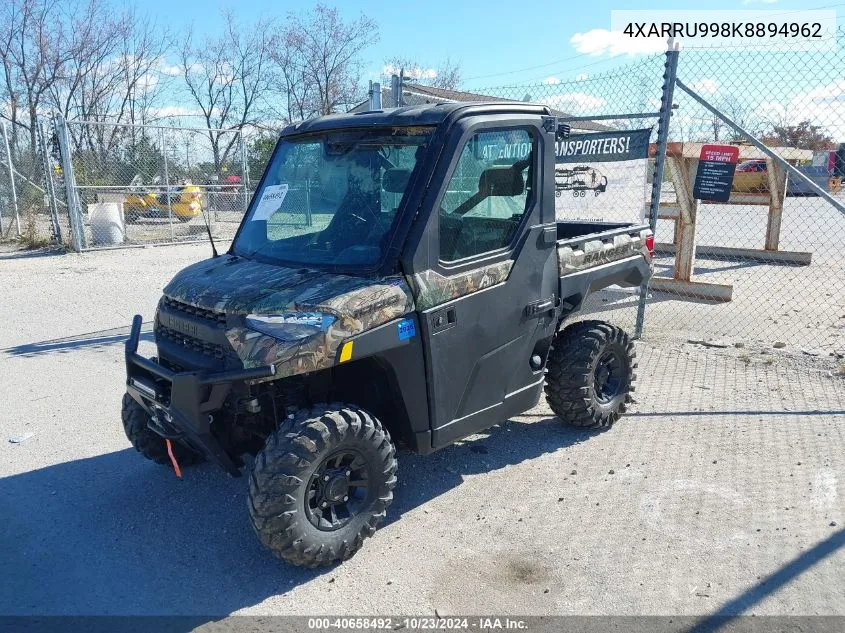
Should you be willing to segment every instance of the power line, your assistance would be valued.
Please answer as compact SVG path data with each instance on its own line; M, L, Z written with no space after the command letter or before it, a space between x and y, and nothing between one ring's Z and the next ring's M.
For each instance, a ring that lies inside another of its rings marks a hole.
M507 71L483 75L466 78L466 81L506 75L529 71L550 66L567 61L590 55L587 53L581 53L568 58L559 59L543 64L533 66L510 71Z

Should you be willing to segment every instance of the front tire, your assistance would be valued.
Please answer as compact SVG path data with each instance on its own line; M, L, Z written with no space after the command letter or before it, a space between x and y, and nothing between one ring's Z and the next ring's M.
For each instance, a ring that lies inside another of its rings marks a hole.
M556 335L547 363L545 391L547 402L554 413L566 424L578 427L609 427L625 412L627 403L631 402L630 393L634 391L635 369L635 349L628 336L622 329L600 321L584 321L573 324Z
M351 404L334 403L301 411L268 437L265 446L256 457L249 483L249 513L252 524L261 542L279 558L298 566L315 567L328 565L351 557L384 519L397 482L395 448L388 433L373 415Z
M148 426L149 415L136 400L127 393L123 395L122 408L122 421L125 434L134 448L146 458L159 464L170 465L171 463L168 453L165 439L153 431ZM186 466L201 462L205 458L201 454L178 442L171 442L173 453L180 466Z

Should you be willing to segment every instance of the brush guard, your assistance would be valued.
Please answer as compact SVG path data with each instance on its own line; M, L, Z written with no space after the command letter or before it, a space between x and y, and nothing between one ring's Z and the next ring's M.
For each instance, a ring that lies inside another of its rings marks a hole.
M127 393L141 405L150 415L149 428L167 440L183 442L206 455L208 459L216 463L233 476L240 476L240 461L228 454L211 432L212 413L220 409L229 393L233 383L266 378L275 375L275 367L271 365L247 369L228 370L220 372L192 371L176 372L137 353L142 321L141 315L135 315L125 347Z

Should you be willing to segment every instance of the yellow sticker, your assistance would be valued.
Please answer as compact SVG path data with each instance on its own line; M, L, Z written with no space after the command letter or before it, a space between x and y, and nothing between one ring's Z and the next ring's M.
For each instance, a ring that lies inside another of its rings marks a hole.
M339 362L342 363L350 360L352 356L353 346L353 341L349 341L343 344L340 356Z

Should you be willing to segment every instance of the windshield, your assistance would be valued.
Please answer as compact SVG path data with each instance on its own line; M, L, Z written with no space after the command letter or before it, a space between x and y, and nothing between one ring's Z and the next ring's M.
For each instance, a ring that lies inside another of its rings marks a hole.
M410 177L431 137L432 127L413 127L328 132L297 139L281 140L267 171L264 181L254 197L249 212L233 245L233 252L238 255L272 263L321 267L372 268L379 264L389 243Z

